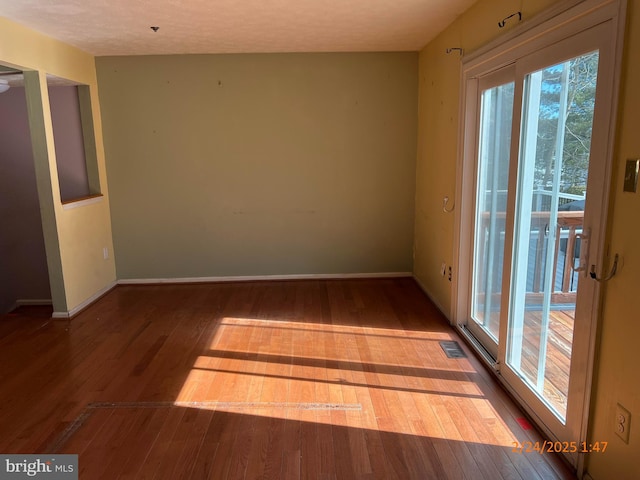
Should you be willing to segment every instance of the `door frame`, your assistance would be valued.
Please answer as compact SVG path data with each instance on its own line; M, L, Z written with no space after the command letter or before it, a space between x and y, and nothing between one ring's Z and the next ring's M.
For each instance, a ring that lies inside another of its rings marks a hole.
M480 165L480 139L479 128L473 128L481 126L482 93L492 88L513 82L516 90L515 80L516 76L515 64L509 64L469 80L472 84L476 96L474 105L476 110L472 116L475 120L469 128L477 131L474 147L473 164L466 164L474 166L470 169L474 173L473 178L472 195L475 201L470 205L472 209L471 213L474 223L470 230L471 234L470 245L474 245L475 231L477 226L475 217L478 194L478 183L477 178ZM480 327L473 324L470 302L465 302L464 307L459 313L462 318L469 319L468 323L470 332L482 345L493 360L498 358L500 345ZM472 249L472 255L469 255L469 272L473 272L474 257ZM469 298L473 295L471 278L470 274L467 287ZM513 144L513 131L510 135L509 150ZM503 308L501 295L500 308ZM510 159L512 155L511 149L509 153ZM514 96L518 93L514 90ZM498 337L502 337L501 331Z
M611 69L606 80L611 86L599 100L609 105L610 121L605 144L600 151L607 153L602 172L596 173L605 179L601 198L591 198L591 202L598 202L603 206L600 224L592 226L592 236L600 240L593 243L590 255L590 264L594 264L600 272L608 254L606 240L609 200L619 93L626 7L626 0L567 0L552 7L470 55L466 55L462 62L460 101L459 149L457 162L456 201L453 266L455 273L452 286L451 321L457 329L479 347L481 355L489 366L496 368L495 361L469 334L465 326L469 317L468 304L473 260L469 254L474 235L473 222L475 195L476 170L465 166L475 165L478 140L476 133L479 115L479 77L516 62L520 58L534 53L602 23L611 22L612 34L610 49L607 53L611 59ZM600 287L593 281L593 300L591 305L589 342L583 367L587 377L583 394L579 433L575 441L586 441L600 306ZM558 440L544 420L536 414L502 376L498 376L502 383L550 439ZM585 456L573 454L567 458L581 473ZM520 138L520 123L515 121L511 138ZM511 263L511 259L505 251L505 262ZM516 84L516 96L521 93ZM503 295L503 301L508 301L507 295ZM507 218L507 225L514 219Z

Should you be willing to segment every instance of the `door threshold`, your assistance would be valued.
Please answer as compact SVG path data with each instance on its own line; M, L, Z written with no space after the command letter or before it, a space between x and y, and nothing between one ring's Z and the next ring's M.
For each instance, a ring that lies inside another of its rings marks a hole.
M477 356L487 367L496 372L499 372L499 365L496 358L490 353L465 325L461 325L457 327L462 337L467 343L473 349Z

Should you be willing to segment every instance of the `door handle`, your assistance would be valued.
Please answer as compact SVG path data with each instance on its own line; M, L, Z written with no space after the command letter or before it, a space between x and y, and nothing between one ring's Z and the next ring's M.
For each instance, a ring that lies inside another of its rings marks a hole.
M585 229L580 233L576 233L573 239L573 252L575 252L576 247L578 238L580 241L580 254L578 260L578 266L575 266L573 258L571 260L571 267L573 271L578 272L585 272L585 276L586 276L588 261L588 254L590 233L590 229Z

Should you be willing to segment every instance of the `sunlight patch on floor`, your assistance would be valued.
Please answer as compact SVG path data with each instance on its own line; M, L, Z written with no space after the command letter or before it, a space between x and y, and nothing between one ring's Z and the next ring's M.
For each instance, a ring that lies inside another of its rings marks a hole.
M401 329L248 318L224 317L208 343L209 349L197 357L174 404L178 406L280 419L305 421L319 424L377 430L383 432L474 442L510 448L517 439L486 398L474 377L478 373L467 358L450 359L446 357L438 342L453 339L451 333L414 331ZM478 425L492 433L480 440L476 433Z

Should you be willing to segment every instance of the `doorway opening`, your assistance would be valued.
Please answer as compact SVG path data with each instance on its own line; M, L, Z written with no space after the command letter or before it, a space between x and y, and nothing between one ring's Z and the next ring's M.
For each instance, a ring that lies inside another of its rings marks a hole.
M0 95L0 188L0 263L4 266L0 271L0 314L5 314L22 306L51 305L51 293L37 185L31 138L23 73L12 68L0 66L0 77L4 90Z

